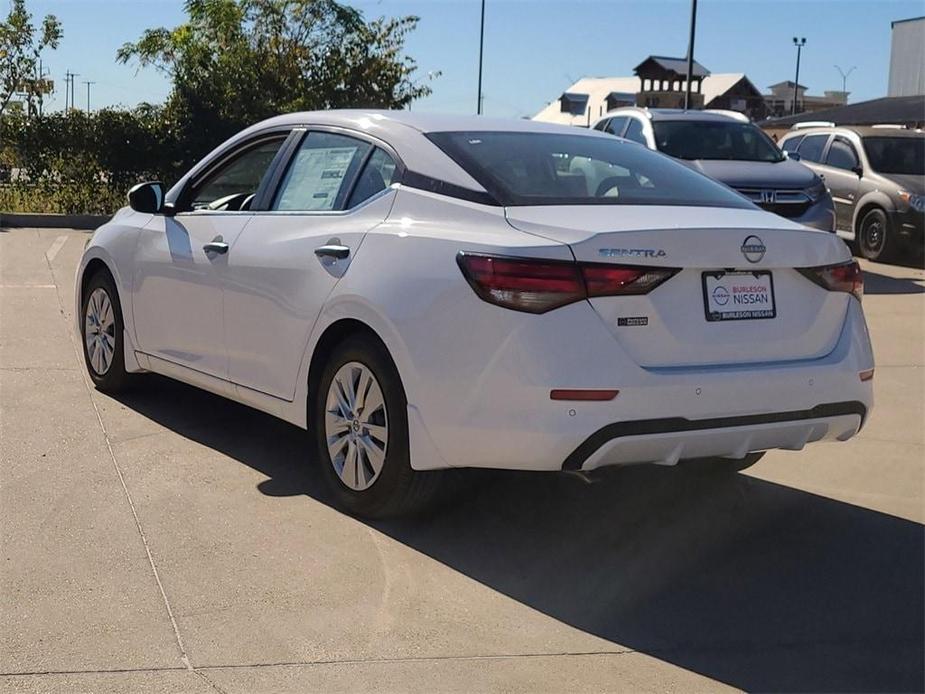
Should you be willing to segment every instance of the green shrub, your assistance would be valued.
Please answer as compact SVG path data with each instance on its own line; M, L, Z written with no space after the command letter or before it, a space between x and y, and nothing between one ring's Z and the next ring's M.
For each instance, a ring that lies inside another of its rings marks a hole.
M170 185L190 163L177 153L182 152L164 110L158 107L143 106L131 111L106 109L91 114L75 111L30 118L18 115L8 115L0 119L0 171L7 180L0 188L0 210L110 214L124 204L125 194L132 185L141 181L159 179Z

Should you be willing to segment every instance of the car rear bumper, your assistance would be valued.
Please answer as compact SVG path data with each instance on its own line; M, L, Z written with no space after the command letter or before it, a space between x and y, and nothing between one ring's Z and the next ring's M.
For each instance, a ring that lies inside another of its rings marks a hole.
M572 452L561 465L563 470L590 470L607 465L649 462L674 466L679 460L718 456L741 459L751 452L772 449L800 450L808 443L823 440L846 440L858 432L866 416L867 408L863 403L855 401L820 405L808 410L736 416L697 420L674 418L621 422L608 425L597 431Z
M852 298L836 346L822 358L759 363L643 369L632 361L586 303L557 310L536 322L536 333L526 332L506 341L498 354L481 361L480 376L455 398L456 409L449 415L409 392L413 421L412 468L483 467L528 470L590 469L606 465L646 462L670 463L705 456L742 457L749 452L776 448L795 449L816 441L846 440L858 432L873 403L872 380L861 381L860 372L873 368L873 357L860 303ZM614 400L599 402L569 402L549 399L551 388L619 389ZM555 332L544 321L551 321L557 313Z

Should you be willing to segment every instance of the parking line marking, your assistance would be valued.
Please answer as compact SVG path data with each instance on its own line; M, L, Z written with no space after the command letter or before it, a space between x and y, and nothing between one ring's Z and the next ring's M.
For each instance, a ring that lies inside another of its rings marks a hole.
M69 237L66 235L61 235L56 238L46 253L46 257L50 263L52 262L57 254L65 244Z
M110 436L103 421L99 407L94 399L89 379L84 370L82 380L99 425L110 460L115 470L137 530L156 584L159 591L169 620L173 630L181 661L188 671L196 672L191 662L183 641L176 618L162 582L151 550L132 497L128 489L123 473L114 453ZM79 369L83 362L83 351L72 330L68 330L68 338L73 346ZM50 259L46 253L47 265L53 281L57 288L57 279ZM67 314L59 292L55 292L62 317Z

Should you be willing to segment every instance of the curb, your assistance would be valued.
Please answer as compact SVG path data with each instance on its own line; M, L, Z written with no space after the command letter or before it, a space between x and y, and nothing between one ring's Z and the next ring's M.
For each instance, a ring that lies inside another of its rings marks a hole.
M75 215L59 214L13 213L1 213L0 218L0 227L7 228L66 228L88 230L94 230L109 220L112 216L104 215L97 215L79 214Z

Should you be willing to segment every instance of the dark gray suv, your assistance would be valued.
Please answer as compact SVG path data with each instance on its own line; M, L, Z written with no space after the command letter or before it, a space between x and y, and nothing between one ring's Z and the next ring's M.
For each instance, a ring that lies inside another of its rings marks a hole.
M681 160L691 167L733 188L764 209L815 229L830 231L835 230L835 213L832 200L822 179L811 170L781 152L772 140L742 114L729 111L687 111L672 109L651 109L631 107L617 109L595 124L595 129L633 140Z
M831 126L796 128L780 139L781 147L822 176L832 193L835 204L838 234L850 242L854 242L860 255L872 260L884 260L922 253L925 236L925 132L890 126L851 126L839 127Z

